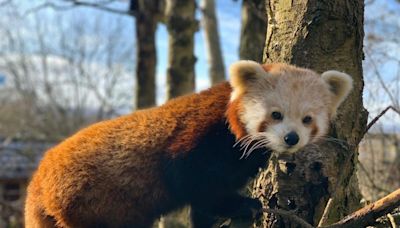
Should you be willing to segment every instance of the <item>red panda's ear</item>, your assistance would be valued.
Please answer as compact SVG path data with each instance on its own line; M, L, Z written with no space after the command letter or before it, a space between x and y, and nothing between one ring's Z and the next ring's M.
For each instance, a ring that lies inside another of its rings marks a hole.
M230 83L233 89L231 97L231 101L235 99L241 95L246 91L248 87L257 83L260 78L266 76L267 74L262 66L258 63L253 61L247 60L241 60L231 65L229 70L230 78Z
M331 70L325 72L321 74L322 79L328 84L333 95L332 97L331 110L331 117L334 117L337 109L340 105L346 98L351 91L353 87L353 79L347 74L337 71Z

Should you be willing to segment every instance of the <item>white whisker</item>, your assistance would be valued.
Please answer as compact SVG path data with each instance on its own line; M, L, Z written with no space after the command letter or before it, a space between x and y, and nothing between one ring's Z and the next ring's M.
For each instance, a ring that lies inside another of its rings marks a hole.
M265 147L269 142L266 138L265 133L257 133L255 134L250 134L243 137L237 141L234 145L234 146L238 146L236 145L240 144L240 150L243 150L243 154L241 155L240 159L246 158L255 150L262 147Z
M259 146L265 143L264 140L261 140L255 143L254 144L250 149L249 153L250 153L256 149L260 147Z
M263 143L259 145L258 146L253 148L253 146L246 154L246 158L251 155L252 152L257 149L262 148L268 145L267 143Z
M251 136L249 135L247 135L237 140L236 141L234 145L233 146L233 147L237 146L237 145L245 140Z

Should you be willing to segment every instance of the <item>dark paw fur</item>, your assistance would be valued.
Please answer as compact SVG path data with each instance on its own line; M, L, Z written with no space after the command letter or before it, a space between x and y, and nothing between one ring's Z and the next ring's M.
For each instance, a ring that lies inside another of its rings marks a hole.
M263 214L263 210L262 203L257 199L255 199L249 198L245 200L247 201L244 206L245 208L246 206L251 210L252 216L251 216L252 218L257 220L261 218Z
M262 206L261 202L259 200L250 198L245 198L244 200L243 198L242 204L238 210L237 209L236 214L234 217L246 219L253 219L257 220L261 218L263 213Z

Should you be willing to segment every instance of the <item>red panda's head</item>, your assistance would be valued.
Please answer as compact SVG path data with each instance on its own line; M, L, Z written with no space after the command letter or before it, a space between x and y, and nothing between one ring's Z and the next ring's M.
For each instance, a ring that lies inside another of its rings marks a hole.
M307 144L315 142L327 133L330 121L335 115L337 109L352 89L352 80L349 75L336 71L328 71L320 75L313 71L285 64L269 64L261 65L252 61L239 61L230 66L230 82L232 89L231 100L226 114L231 130L246 149L245 153L250 154L255 148L267 147L276 152L296 152Z

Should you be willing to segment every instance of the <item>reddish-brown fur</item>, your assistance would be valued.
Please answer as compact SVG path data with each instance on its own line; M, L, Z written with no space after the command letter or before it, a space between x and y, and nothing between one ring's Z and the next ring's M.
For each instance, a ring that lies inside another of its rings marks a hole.
M312 128L310 136L313 137L314 137L318 134L319 128L318 130L318 126L314 121L310 126L311 130Z
M265 120L261 122L258 128L258 132L263 132L267 129L268 123L268 122L269 121Z
M171 202L161 177L161 170L156 169L160 166L161 159L167 157L173 158L178 153L184 153L192 149L200 138L208 131L208 127L223 119L226 111L231 91L230 85L226 82L198 94L192 94L172 100L161 107L138 111L132 114L111 120L98 123L80 131L46 153L28 188L25 212L26 220L26 227L53 227L55 219L59 227L83 227L95 224L116 227L131 222L139 227L149 226L157 216L164 212ZM105 217L107 221L95 221ZM228 115L235 118L232 110Z
M239 98L230 103L228 108L226 112L227 119L230 125L230 130L236 135L237 139L241 138L246 135L246 131L244 126L243 125L242 121L240 121L240 114L242 111L241 99Z

